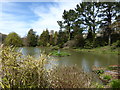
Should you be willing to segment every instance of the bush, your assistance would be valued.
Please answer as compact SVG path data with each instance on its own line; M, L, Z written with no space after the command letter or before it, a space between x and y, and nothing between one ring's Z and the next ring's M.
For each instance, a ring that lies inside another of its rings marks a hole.
M104 70L97 70L96 73L99 74L103 74L104 72Z
M120 68L120 66L119 65L113 65L115 66L110 66L109 65L108 70L119 70Z
M51 88L90 88L92 86L92 82L93 78L92 75L88 74L89 73L82 72L84 71L78 68L79 67L74 66L70 67L72 66L61 66L61 67L53 69L50 73L50 77L48 78L51 80L49 80L51 83Z
M114 80L112 80L111 83L110 83L112 88L120 88L120 80L118 79Z
M47 56L45 55L40 55L42 56L38 59L40 60L35 60L33 57L29 56L22 56L22 54L18 52L15 52L15 48L5 47L1 50L0 56L1 56L2 71L1 69L2 77L2 82L0 83L3 89L4 88L44 88L48 86L47 75L47 71L44 67L44 66L47 62L46 63Z
M92 41L87 40L86 39L84 48L89 49L93 48L93 45Z
M0 76L2 80L0 82L0 86L3 88L87 88L91 87L92 83L92 76L87 73L83 72L84 71L75 66L71 67L72 66L62 67L64 66L59 67L55 67L49 70L45 68L45 66L48 62L48 56L42 54L39 59L36 59L30 56L24 56L20 53L19 52L15 52L15 48L5 47L1 50L0 54L1 58L0 59L0 66L2 66L2 68L0 72L2 75Z
M93 83L92 87L93 85L93 88L104 88L104 85L102 85L98 83L94 82L96 83Z
M58 50L60 48L58 46L54 46L50 49L53 50Z
M106 43L102 37L99 37L95 38L95 39L93 43L93 47L99 47L107 45L106 44Z
M112 77L109 75L105 75L104 74L103 79L108 80L110 80Z
M5 41L5 45L10 46L15 46L19 47L22 46L22 40L18 34L14 32L10 33L9 33L6 38Z

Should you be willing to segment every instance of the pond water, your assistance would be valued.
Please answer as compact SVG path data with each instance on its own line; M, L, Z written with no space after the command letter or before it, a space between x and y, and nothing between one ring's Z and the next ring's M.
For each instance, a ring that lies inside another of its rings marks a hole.
M92 66L103 67L110 65L118 64L118 57L117 55L107 54L101 54L89 52L83 52L71 50L61 50L59 51L64 51L70 53L71 55L72 56L58 57L51 57L51 62L58 65L59 66L66 65L70 66L75 65L75 64L81 68L85 71L87 72L91 72L91 70ZM30 55L36 57L34 58L38 58L39 57L41 52L46 51L44 52L49 52L50 50L50 48L47 48L43 47L45 48L35 47L22 47L19 49L22 49L22 54L25 55ZM52 59L55 59L55 61L52 61Z

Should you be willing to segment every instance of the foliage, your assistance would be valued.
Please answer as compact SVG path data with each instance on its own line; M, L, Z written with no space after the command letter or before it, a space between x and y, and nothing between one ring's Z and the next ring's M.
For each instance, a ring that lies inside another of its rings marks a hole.
M54 46L50 49L53 50L58 50L60 48L58 46Z
M51 69L50 70L45 68L45 65L48 64L48 59L49 57L43 54L42 53L39 59L36 59L30 56L23 56L20 52L16 52L15 49L16 48L7 47L3 47L5 48L1 49L0 55L1 57L0 61L0 65L2 65L1 70L0 68L0 73L2 73L0 76L2 80L0 82L0 86L3 88L87 88L91 87L92 83L92 79L93 79L92 75L91 75L87 73L75 66L67 66L55 67Z
M113 48L112 49L119 47L120 47L120 43L119 26L120 13L119 15L120 9L120 4L117 0L116 2L82 2L76 5L76 7L72 9L68 10L64 10L63 14L62 15L62 20L58 20L57 22L60 27L60 29L59 31L52 34L46 29L46 30L42 32L42 33L39 38L32 29L30 29L27 36L27 40L26 38L24 38L25 42L25 45L27 41L27 46L56 46L56 45L62 48L66 42L68 42L72 40L74 41L75 40L77 41L77 45L75 42L75 45L71 45L74 47L87 48L87 49L99 47L103 46L110 45L112 44ZM83 33L86 32L87 32L87 39L83 38ZM10 45L13 43L9 40L8 39ZM15 44L17 40L16 38L16 40L14 38L13 42L15 40ZM17 46L20 45L21 47L21 44L17 44ZM96 34L96 31L100 32ZM100 35L98 38L97 35ZM112 22L113 21L115 22ZM4 37L3 38L4 40Z
M39 88L43 88L47 87L48 83L47 78L47 72L45 68L44 67L45 64L47 63L46 60L48 57L45 56L47 55L41 55L39 59L40 60L35 60L34 58L30 56L25 56L27 57L22 56L22 54L18 52L15 52L15 48L5 47L1 50L1 58L2 58L0 63L2 66L2 71L1 69L2 77L2 83L1 81L2 88L36 88L34 87Z
M56 31L54 34L54 45L57 45L58 41L58 33Z
M92 87L95 88L105 88L104 85L102 85L98 83L94 82L96 83L93 83Z
M92 75L91 75L87 73L83 72L84 71L78 68L80 67L74 66L62 66L60 67L56 69L56 68L51 71L50 74L50 78L49 76L51 83L51 88L90 88L92 84L93 79Z
M83 48L85 43L84 40L83 36L79 34L78 34L74 37L77 43L77 44L74 46Z
M91 40L87 40L86 39L84 48L89 49L93 48L93 42L89 41Z
M103 74L101 75L102 79L109 81L110 79L111 81L112 76L110 75Z
M108 70L119 70L120 68L120 66L110 66L109 65Z
M110 83L111 87L114 88L120 88L120 79L115 79L117 80L112 80Z
M104 70L97 70L96 73L99 74L103 74L104 72Z
M39 46L47 46L47 44L48 44L50 39L49 32L46 28L46 31L43 31L39 38L38 43Z
M118 8L119 8L120 3L118 2L104 2L100 3L100 8L101 10L98 16L103 18L102 19L101 22L102 20L101 27L103 27L105 30L104 36L108 36L108 44L111 45L111 35L113 32L113 30L111 26L112 24L112 20L114 20L114 18L118 16L120 11Z
M34 29L30 29L28 32L27 37L27 46L30 46L35 47L37 45L37 41L38 37L35 32L35 31L32 30Z
M18 46L16 47L22 46L22 41L20 37L19 37L17 33L13 32L11 33L9 33L6 38L5 41L5 45L12 46Z
M63 24L64 22L64 28L67 30L68 34L68 40L71 40L71 31L73 27L73 24L76 19L77 15L77 13L74 13L76 12L72 9L71 9L68 11L64 10L62 17L64 19Z
M58 35L57 45L61 48L63 47L63 45L67 40L67 36L65 31L59 30Z
M112 44L114 47L120 47L120 40L117 40L116 42Z

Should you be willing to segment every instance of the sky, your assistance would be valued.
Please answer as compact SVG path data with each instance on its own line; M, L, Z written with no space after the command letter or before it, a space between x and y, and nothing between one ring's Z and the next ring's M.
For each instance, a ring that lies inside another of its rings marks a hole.
M49 31L51 30L58 31L59 29L59 27L57 23L58 20L62 20L62 15L64 10L74 9L76 5L80 2L80 0L75 2L72 1L68 2L59 2L58 0L50 2L52 1L48 0L47 2L42 2L44 1L38 2L19 2L15 1L9 2L0 2L0 32L4 34L9 34L11 32L15 32L21 36L21 37L25 37L30 29L32 29L37 32L38 36L39 35L44 31L42 30L46 30L46 27Z

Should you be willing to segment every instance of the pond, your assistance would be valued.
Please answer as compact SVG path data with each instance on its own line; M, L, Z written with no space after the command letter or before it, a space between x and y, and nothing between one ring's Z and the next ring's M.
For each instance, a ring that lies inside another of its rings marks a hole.
M75 64L81 68L85 71L87 72L91 72L92 65L93 66L102 67L110 65L118 64L118 57L117 55L107 54L99 54L95 53L97 54L90 52L83 52L71 50L61 50L59 51L64 51L69 53L71 54L70 56L60 57L51 57L51 62L58 65L59 66L66 65L70 66L75 65ZM30 55L36 57L34 58L38 58L39 57L41 52L46 51L44 52L49 52L50 50L50 48L47 48L43 47L45 48L35 47L22 47L19 49L22 49L22 54L25 55ZM55 61L52 61L52 59L55 59Z

